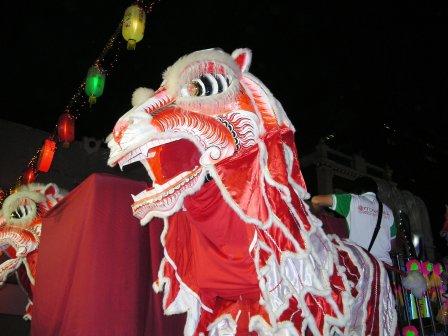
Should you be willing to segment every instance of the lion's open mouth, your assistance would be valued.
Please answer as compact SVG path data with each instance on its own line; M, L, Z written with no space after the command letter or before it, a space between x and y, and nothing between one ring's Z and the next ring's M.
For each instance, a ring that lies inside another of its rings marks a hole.
M134 216L141 220L141 224L146 224L155 216L167 216L179 210L184 196L190 194L200 186L204 180L205 174L202 167L199 163L201 154L196 145L187 139L179 138L172 138L168 139L151 140L123 156L117 163L121 168L136 162L140 162L146 169L153 182L152 187L137 194L132 196L134 201L132 208Z
M133 150L117 161L117 162L121 170L125 166L135 162L139 162L153 157L156 153L155 149L159 146L179 140L181 138L170 138L172 139L167 139L155 140L149 141L143 145Z
M145 190L133 197L134 201L132 208L134 216L142 220L150 211L162 209L167 212L173 209L177 202L180 196L186 193L196 186L200 178L202 169L201 167L196 167L191 171L183 172L183 173L170 180L162 186L158 185L149 190Z

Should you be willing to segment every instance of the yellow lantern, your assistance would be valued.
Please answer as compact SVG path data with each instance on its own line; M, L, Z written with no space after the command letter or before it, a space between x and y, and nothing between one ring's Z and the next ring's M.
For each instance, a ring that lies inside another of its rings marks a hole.
M122 29L122 34L125 40L128 42L127 47L128 50L134 50L136 46L136 43L142 40L144 34L146 17L145 11L137 5L132 5L126 9L123 20Z

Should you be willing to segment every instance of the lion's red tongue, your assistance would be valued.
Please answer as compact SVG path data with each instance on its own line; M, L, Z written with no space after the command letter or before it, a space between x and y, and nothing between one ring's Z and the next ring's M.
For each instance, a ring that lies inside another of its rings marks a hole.
M182 139L177 141L165 144L152 149L155 153L154 157L147 159L155 178L155 183L159 184L163 184L165 183L175 176L183 172L188 171L199 165L200 152L193 143L185 139Z

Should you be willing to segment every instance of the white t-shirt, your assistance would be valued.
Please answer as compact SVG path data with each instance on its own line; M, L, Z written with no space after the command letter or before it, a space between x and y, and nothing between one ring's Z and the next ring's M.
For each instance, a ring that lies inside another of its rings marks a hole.
M378 217L378 210L379 206L374 193L369 192L361 195L349 194L334 194L332 210L337 212L346 218L349 229L349 239L367 250L375 229ZM392 262L389 253L391 249L391 239L396 238L396 227L393 214L390 208L383 203L383 215L380 229L370 252L373 255L378 259L392 266Z

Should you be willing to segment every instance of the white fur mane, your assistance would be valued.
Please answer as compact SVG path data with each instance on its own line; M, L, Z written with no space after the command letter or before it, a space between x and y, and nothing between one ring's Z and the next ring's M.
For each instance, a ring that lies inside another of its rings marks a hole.
M230 55L218 49L208 49L191 53L181 58L166 70L163 75L163 84L167 89L168 94L172 97L177 97L180 91L182 83L181 81L183 72L187 67L194 63L204 62L208 61L223 65L229 69L236 78L239 78L241 74L241 70Z

